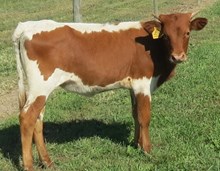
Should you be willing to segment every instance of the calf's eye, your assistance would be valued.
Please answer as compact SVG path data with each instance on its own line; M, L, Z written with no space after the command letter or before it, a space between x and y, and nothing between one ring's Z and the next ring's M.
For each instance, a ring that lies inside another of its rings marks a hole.
M189 36L190 34L190 32L188 32L187 31L186 36Z

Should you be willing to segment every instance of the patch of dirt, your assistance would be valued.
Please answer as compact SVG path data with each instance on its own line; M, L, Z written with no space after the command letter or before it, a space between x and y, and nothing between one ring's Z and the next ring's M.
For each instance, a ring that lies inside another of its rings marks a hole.
M6 94L0 95L0 121L13 115L18 114L19 110L17 109L19 108L18 101L18 90L16 89L14 90L13 90Z

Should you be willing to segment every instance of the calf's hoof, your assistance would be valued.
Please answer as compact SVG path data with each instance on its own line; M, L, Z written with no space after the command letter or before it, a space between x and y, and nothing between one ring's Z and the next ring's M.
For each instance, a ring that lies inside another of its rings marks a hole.
M32 167L24 167L24 171L34 171L34 168Z
M40 167L43 168L55 168L54 163L51 161L46 162L48 161L41 161Z
M144 153L150 154L149 153L151 152L151 148L152 148L151 144L143 145L142 146L139 142L138 145L138 147L142 149Z

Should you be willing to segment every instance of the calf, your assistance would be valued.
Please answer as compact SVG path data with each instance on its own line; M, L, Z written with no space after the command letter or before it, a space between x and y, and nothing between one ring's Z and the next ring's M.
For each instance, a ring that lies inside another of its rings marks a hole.
M187 58L186 54L191 30L202 30L207 23L207 18L200 18L192 19L193 13L175 13L177 14L161 15L158 17L158 21L136 22L123 22L116 25L108 24L59 23L50 20L34 21L19 23L14 33L13 37L16 53L18 76L19 74L19 97L20 113L19 118L21 135L23 163L25 170L33 170L32 143L33 137L37 148L40 159L49 168L52 164L46 149L43 136L43 117L46 101L50 94L56 87L60 86L65 89L71 91L84 95L93 95L101 92L118 88L125 88L130 89L132 102L133 116L135 123L135 143L141 147L145 152L150 152L151 148L149 133L151 95L154 90L173 75L176 64L186 60Z

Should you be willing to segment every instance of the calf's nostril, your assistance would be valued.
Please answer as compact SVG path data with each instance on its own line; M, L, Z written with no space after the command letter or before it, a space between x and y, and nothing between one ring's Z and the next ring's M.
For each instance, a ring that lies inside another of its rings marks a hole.
M184 59L186 55L184 54L186 53L182 53L181 55L181 59Z
M171 59L174 63L176 60L177 60L172 54Z

